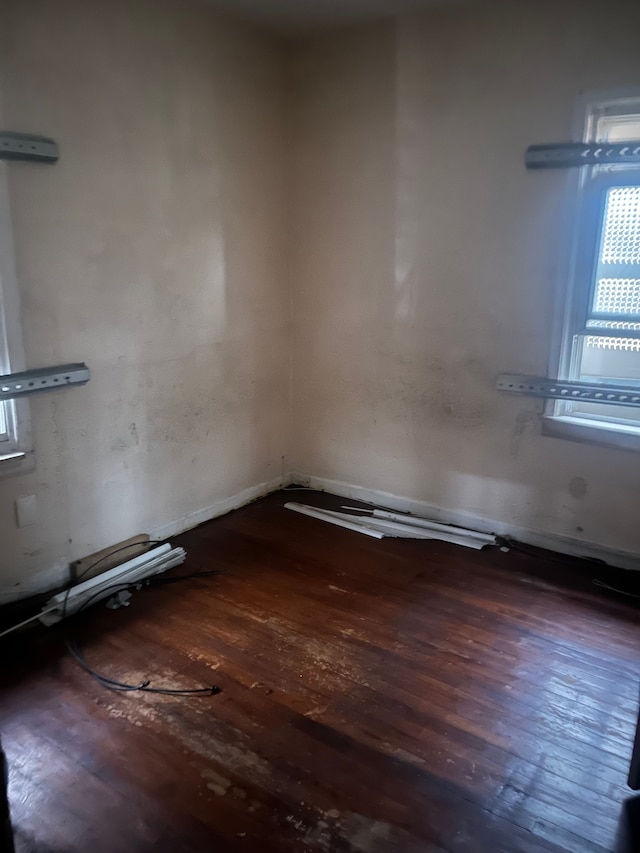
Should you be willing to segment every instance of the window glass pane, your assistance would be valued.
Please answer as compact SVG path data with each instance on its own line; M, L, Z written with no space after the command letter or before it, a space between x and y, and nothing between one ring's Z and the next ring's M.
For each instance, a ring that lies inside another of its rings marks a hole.
M592 403L572 403L569 414L610 423L616 423L622 426L633 427L638 427L640 418L640 409L632 407L615 406Z
M4 402L0 402L0 441L7 437L8 428L6 414L6 405Z
M614 337L587 336L584 340L579 374L576 378L581 381L609 381L613 384L627 384L631 382L640 382L640 340ZM571 403L571 413L594 417L599 417L624 423L637 423L640 419L640 408L611 406L591 403Z
M640 186L627 186L608 189L602 233L602 241L599 261L599 265L618 264L640 264Z
M594 296L593 310L597 313L607 313L616 315L625 314L640 315L640 278L601 278L597 280Z
M580 379L587 380L591 378L600 380L609 378L612 382L624 384L630 381L640 381L640 359L637 355L640 351L640 340L615 337L603 337L587 336L584 343L581 362Z
M597 124L597 139L603 141L615 143L640 139L640 116L636 115L629 115L625 116L604 116L600 118Z
M633 332L640 332L640 322L630 322L614 320L590 319L586 325L587 329L598 330L613 330ZM590 345L612 347L616 339L612 334L610 337L600 339L594 338L589 338ZM633 341L632 339L628 339L620 344L618 348L628 349Z
M592 305L591 311L600 317L609 315L617 321L591 319L587 321L587 328L636 329L637 323L619 321L622 316L629 315L631 320L640 317L640 186L611 187L606 193Z

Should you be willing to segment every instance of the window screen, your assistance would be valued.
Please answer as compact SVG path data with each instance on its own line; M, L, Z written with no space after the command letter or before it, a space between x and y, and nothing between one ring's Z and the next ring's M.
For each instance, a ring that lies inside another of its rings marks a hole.
M640 186L609 187L605 195L600 232L599 251L595 268L595 278L589 316L585 327L596 332L611 330L615 335L601 337L589 336L585 345L592 347L640 352L640 339L623 337L625 331L640 333Z

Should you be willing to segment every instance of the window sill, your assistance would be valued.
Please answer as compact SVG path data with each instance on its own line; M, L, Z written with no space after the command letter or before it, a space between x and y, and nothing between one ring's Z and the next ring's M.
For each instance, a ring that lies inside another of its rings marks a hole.
M34 454L22 451L16 451L12 452L0 452L0 477L25 474L33 470L35 466Z
M17 459L21 459L25 457L26 453L19 451L14 452L6 453L0 453L0 463Z
M543 415L542 420L542 435L610 447L632 450L640 450L640 427L626 426L615 424L610 424L567 415L561 416Z

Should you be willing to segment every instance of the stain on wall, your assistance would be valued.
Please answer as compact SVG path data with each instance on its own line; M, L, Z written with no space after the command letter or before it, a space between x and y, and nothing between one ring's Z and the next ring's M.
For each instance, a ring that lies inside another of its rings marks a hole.
M577 500L583 499L587 494L587 481L582 477L573 477L569 484L569 491L572 497Z
M542 436L538 401L497 393L494 378L501 372L546 374L550 357L553 317L569 236L564 224L572 206L566 171L526 172L522 162L528 144L569 140L576 106L583 92L640 85L640 6L627 0L615 0L605 16L597 1L533 4L503 2L444 7L391 22L308 38L292 48L295 252L293 267L294 321L294 419L293 466L298 472L379 490L543 533L572 536L579 525L591 542L638 553L640 545L636 513L639 495L640 454Z
M496 393L493 380L499 372L546 373L550 353L551 323L567 239L563 226L569 203L565 173L526 173L522 160L528 143L569 139L575 103L584 90L640 85L640 6L615 0L605 14L594 0L459 6L303 39L285 52L275 39L220 17L204 4L174 0L5 0L0 38L0 80L3 126L56 137L63 155L55 167L13 164L10 187L28 366L86 360L93 372L87 387L31 400L36 467L29 475L0 478L0 599L59 582L69 561L212 504L290 468L557 535L585 534L594 543L638 552L637 512L640 455L541 436L537 402ZM13 501L36 493L42 521L26 530L15 528Z
M243 489L280 476L287 430L289 297L284 258L284 96L282 54L274 39L218 16L203 4L173 0L59 0L8 0L3 5L0 52L3 127L47 134L57 139L62 154L57 165L11 164L10 189L27 361L30 367L85 360L93 372L87 387L32 400L36 464L33 474L0 479L0 598L61 581L66 562L208 506ZM21 531L15 527L13 501L23 494L37 494L41 523Z

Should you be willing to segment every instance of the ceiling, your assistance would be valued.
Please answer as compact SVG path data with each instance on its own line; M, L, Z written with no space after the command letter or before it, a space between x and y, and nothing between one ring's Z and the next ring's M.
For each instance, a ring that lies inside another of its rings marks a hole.
M267 27L280 33L292 35L341 25L397 15L437 6L458 4L466 0L205 0L208 4L225 11L237 18Z

